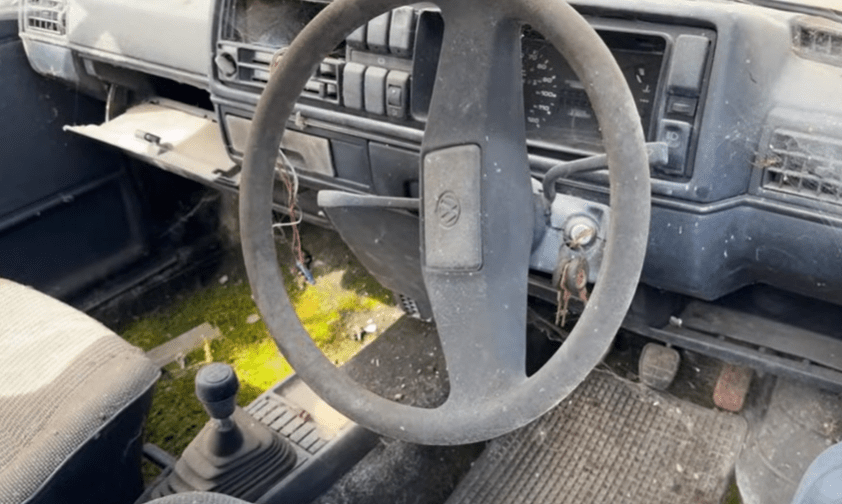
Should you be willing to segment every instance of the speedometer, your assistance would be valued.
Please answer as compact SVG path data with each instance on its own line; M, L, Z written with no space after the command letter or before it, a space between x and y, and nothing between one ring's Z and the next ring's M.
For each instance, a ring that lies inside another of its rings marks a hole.
M584 86L558 51L537 33L527 29L522 44L524 106L528 139L595 152L602 150L600 129ZM648 131L654 107L665 47L664 38L657 36L606 31L599 31L600 35L609 47L626 78L641 117L644 131Z
M523 66L524 78L524 93L526 120L529 127L539 129L550 120L557 111L560 105L559 76L556 69L554 60L558 54L553 47L547 44L524 44Z

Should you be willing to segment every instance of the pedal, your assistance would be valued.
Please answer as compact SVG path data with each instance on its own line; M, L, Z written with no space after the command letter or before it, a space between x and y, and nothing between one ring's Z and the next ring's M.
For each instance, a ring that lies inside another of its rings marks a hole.
M672 383L677 373L680 362L680 354L673 348L655 343L647 343L640 354L638 372L641 383L653 389L662 391L667 389Z
M713 396L714 402L716 406L727 411L738 412L743 408L750 384L753 373L751 368L738 366L730 364L725 364L721 370L714 389Z

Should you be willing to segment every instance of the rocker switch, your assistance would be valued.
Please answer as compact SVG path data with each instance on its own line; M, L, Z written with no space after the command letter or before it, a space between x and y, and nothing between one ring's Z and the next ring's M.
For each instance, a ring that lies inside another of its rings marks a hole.
M367 25L362 25L364 26L359 27L346 38L346 42L349 47L353 49L366 51L367 47L366 41L367 31Z
M696 114L698 103L698 99L678 96L670 96L668 103L668 113L677 114L685 116L692 117Z
M392 54L401 57L411 57L413 48L415 27L415 10L411 7L399 7L392 12L389 40L389 47Z
M410 75L404 71L390 71L387 78L386 99L387 112L390 117L400 119L404 118L407 113L409 83Z
M389 83L387 90L387 104L391 107L400 107L403 100L403 91L401 87Z
M388 12L369 21L367 28L367 43L368 49L372 52L386 54L389 52L388 46L389 44L389 32L391 17L391 13Z
M387 69L376 67L369 67L365 73L364 92L365 110L371 114L382 115L386 115L385 104L386 85Z
M710 41L707 37L683 34L679 36L676 41L667 82L668 92L675 95L694 98L700 95L704 70Z
M669 157L667 163L661 167L662 171L674 175L685 175L692 125L681 121L662 120L658 137L659 141L664 142L668 145L668 149Z
M356 63L348 63L344 66L343 75L343 100L345 107L359 110L363 109L363 84L366 66Z

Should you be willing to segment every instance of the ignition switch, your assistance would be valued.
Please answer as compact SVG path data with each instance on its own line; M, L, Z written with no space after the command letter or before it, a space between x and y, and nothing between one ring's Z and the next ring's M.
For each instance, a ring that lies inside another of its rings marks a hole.
M566 245L573 250L586 248L592 245L596 240L598 233L598 225L592 218L582 215L577 215L568 219L564 227Z

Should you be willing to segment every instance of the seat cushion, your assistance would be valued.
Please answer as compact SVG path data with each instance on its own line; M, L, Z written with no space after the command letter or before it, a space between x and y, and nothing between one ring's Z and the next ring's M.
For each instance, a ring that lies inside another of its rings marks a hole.
M147 504L249 504L248 502L240 499L225 495L216 493L196 492L188 492L159 498L148 502Z
M34 290L0 278L0 504L14 504L25 502L37 493L74 453L99 434L109 422L153 386L160 372L143 354L100 323L73 308ZM139 431L131 434L137 439Z

